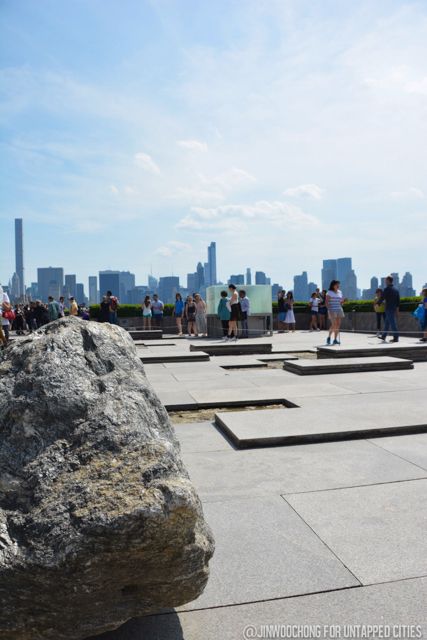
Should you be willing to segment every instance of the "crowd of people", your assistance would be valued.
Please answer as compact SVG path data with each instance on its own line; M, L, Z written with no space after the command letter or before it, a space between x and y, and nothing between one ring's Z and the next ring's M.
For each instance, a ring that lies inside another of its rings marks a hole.
M36 300L26 304L21 304L11 305L8 294L2 290L1 293L1 305L0 314L1 318L0 329L0 342L4 347L9 341L11 331L15 331L17 335L21 335L30 334L47 324L67 315L76 316L88 321L90 318L89 310L83 305L78 305L74 297L70 297L67 304L63 296L57 301L50 295L46 304L40 300Z
M7 344L11 329L15 330L17 335L30 333L45 325L66 315L76 316L86 320L90 319L89 310L70 296L67 305L63 296L57 301L51 295L46 304L39 300L26 304L11 305L8 295L0 288L1 305L0 310L0 342L3 346ZM343 307L346 301L338 280L332 280L328 290L315 289L307 303L310 311L309 331L329 331L325 342L329 345L340 345L341 322L345 315ZM217 315L222 327L223 341L249 338L250 301L244 289L237 290L235 284L229 284L220 294L217 309ZM208 336L207 319L207 305L199 293L188 295L185 301L180 293L176 293L173 312L179 336L204 337ZM383 341L390 335L393 343L399 342L399 333L397 323L400 301L399 292L393 283L393 276L388 276L385 289L377 288L373 304L373 308L376 315L376 336ZM278 333L295 332L296 326L293 292L281 290L278 294ZM147 295L142 303L143 329L149 330L162 328L165 306L157 294L151 296ZM99 321L118 325L119 299L108 290L100 302ZM423 289L421 302L414 313L419 322L422 333L421 342L427 342L427 289Z

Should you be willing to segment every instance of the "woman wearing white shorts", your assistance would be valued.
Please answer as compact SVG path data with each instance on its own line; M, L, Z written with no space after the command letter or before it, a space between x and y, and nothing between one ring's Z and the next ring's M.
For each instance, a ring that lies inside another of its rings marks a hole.
M342 305L344 304L345 300L342 293L339 288L340 282L336 280L332 280L326 296L326 304L330 321L329 333L326 344L331 345L331 337L333 333L334 335L333 345L339 345L340 343L339 338L341 321L345 317Z

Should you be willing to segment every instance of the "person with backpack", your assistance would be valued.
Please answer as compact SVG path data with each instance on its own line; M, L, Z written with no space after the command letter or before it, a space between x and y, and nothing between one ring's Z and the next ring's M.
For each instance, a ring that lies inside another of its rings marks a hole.
M223 341L227 340L229 324L230 316L230 311L227 306L228 300L228 293L224 290L221 292L217 310L217 314L221 322L222 329L223 335Z
M241 315L240 320L241 318L241 338L249 338L248 322L248 318L250 314L250 301L246 294L246 290L239 290L239 298Z
M418 321L420 325L421 331L423 331L423 336L420 338L420 342L424 343L427 342L427 288L424 288L421 293L422 301L413 313L414 316Z
M106 295L109 305L109 320L110 324L118 324L118 314L119 302L117 297L113 295L111 291L106 291Z
M51 296L49 296L48 299L48 305L49 321L51 322L57 320L60 316L60 307L58 302Z
M391 342L395 343L399 342L399 336L397 324L397 316L399 311L400 301L400 295L398 290L394 285L393 276L388 276L386 279L386 286L379 301L380 305L385 303L385 315L384 328L382 334L378 337L384 342L386 342L386 338L389 332L393 337Z

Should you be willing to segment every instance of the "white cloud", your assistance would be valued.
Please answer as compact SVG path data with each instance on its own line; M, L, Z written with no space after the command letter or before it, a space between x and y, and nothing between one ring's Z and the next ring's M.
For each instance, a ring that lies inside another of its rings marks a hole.
M400 191L394 191L390 193L391 198L396 199L423 199L425 196L424 192L420 189L416 187L411 187L407 189Z
M298 186L286 189L283 194L290 197L302 197L309 198L317 200L321 200L325 192L325 190L315 184L304 184Z
M161 172L160 169L151 156L147 154L142 152L137 152L134 157L136 164L143 169L148 172L153 174L160 175Z
M259 223L264 225L267 223L282 229L301 229L321 225L316 217L306 213L296 206L280 201L270 201L262 200L251 204L228 204L210 208L200 207L192 207L191 212L179 221L177 228L196 231L215 230L225 231L236 230L247 230L249 221L254 224Z
M109 188L110 194L111 192L114 196L118 196L120 192L117 186L113 185L110 185Z
M170 257L177 254L184 252L182 251L187 251L191 249L191 245L183 242L177 241L169 241L167 244L160 247L155 251L155 254L165 257Z
M185 149L192 151L203 152L207 152L208 148L207 143L198 140L192 139L187 140L183 140L177 141L177 145Z

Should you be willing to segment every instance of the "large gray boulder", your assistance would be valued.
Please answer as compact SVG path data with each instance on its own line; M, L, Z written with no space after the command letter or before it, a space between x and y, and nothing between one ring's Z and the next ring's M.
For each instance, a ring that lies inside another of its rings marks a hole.
M213 552L213 540L202 514L201 504L180 458L179 447L165 410L148 383L131 338L121 328L69 318L52 322L33 336L10 346L0 362L0 636L1 640L79 639L111 629L134 617L181 605L196 598L203 590L208 578L208 562Z

